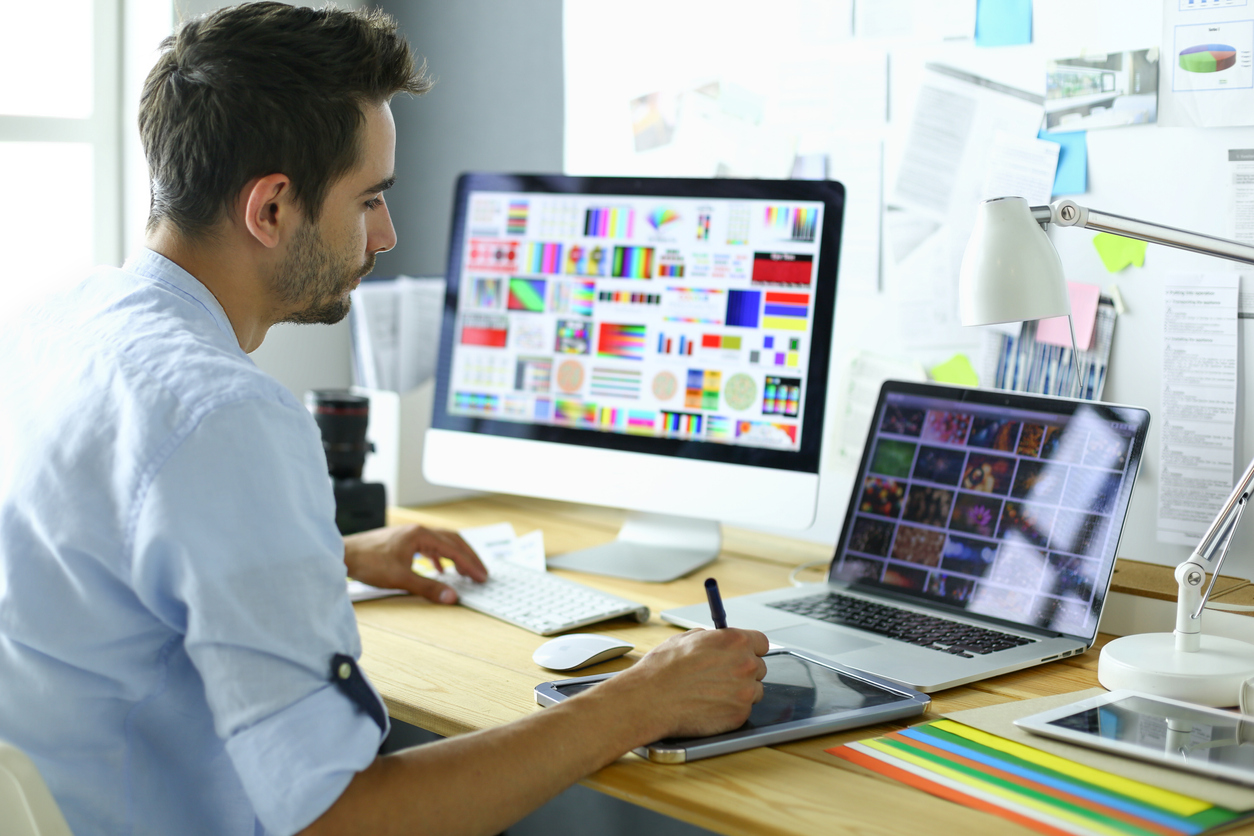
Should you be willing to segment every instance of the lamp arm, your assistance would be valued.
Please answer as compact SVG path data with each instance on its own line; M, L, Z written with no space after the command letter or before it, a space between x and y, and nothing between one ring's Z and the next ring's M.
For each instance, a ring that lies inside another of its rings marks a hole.
M1177 652L1197 652L1200 648L1201 626L1200 617L1217 579L1232 539L1254 485L1254 462L1252 460L1189 558L1177 566L1174 574L1179 586L1177 605L1176 625L1174 633ZM1201 588L1207 571L1206 563L1210 562L1222 547L1219 558L1211 569L1212 578L1204 593Z
M1243 243L1089 209L1063 198L1050 205L1031 207L1032 216L1043 226L1049 223L1087 228L1248 264L1254 264L1254 247Z

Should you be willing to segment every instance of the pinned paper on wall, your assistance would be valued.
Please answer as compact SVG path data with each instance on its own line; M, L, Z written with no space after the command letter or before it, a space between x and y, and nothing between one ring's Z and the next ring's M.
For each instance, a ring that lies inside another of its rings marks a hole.
M935 382L967 386L978 386L979 382L978 376L968 357L964 354L958 353L948 360L930 369L930 376Z
M1074 329L1077 348L1082 351L1090 350L1092 345L1101 290L1098 286L1080 283L1068 282L1072 321ZM1039 320L1035 339L1039 342L1066 348L1071 348L1071 335L1066 316Z
M1057 144L1031 137L1017 136L1004 131L997 131L988 154L983 193L985 199L1007 196L1021 196L1028 200L1030 205L1041 205L1049 202L1052 187L1056 174L1060 149Z
M1149 48L1118 53L1098 53L1048 61L1046 65L1046 81L1045 130L1052 132L1072 132L1121 127L1156 122L1158 117L1159 48Z
M1053 196L1083 193L1087 191L1087 148L1086 131L1045 133L1042 129L1038 138L1058 143L1060 147L1057 167L1052 192Z
M976 12L975 37L975 44L982 47L1020 45L1032 43L1032 0L978 0Z
M1113 273L1121 271L1130 265L1143 266L1147 247L1147 242L1103 232L1095 235L1093 243L1104 265L1108 271Z

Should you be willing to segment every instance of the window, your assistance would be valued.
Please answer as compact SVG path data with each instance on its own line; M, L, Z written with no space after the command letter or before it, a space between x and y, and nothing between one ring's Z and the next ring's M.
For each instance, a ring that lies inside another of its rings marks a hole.
M80 278L96 263L119 263L121 247L119 107L119 0L61 0L50 12L50 4L22 3L6 6L5 25L0 28L0 128L0 180L4 193L0 206L0 277L7 297L0 316L23 306L43 293L60 288Z

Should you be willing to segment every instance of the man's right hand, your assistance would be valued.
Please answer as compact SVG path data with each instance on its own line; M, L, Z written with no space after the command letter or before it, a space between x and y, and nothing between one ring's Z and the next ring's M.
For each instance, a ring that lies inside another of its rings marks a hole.
M599 690L607 697L614 691L614 699L624 699L642 720L654 726L650 741L667 737L701 737L724 732L743 725L755 703L762 699L766 663L761 657L769 650L769 642L762 632L729 628L720 630L695 630L672 637L649 653L632 667L587 693L591 694Z

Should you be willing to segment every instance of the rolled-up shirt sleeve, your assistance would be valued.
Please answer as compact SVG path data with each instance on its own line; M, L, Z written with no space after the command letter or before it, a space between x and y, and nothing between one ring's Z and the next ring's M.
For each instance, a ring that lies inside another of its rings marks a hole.
M132 584L145 606L183 638L185 651L201 677L217 734L221 738L260 821L269 833L295 833L311 823L338 798L355 774L371 764L386 731L344 690L331 682L332 659L338 655L360 657L360 641L346 589L343 542L334 524L334 500L315 424L295 401L250 398L207 407L176 431L168 455L155 463L133 523Z

